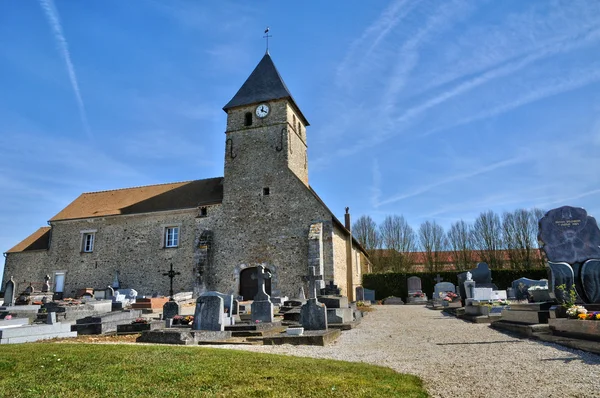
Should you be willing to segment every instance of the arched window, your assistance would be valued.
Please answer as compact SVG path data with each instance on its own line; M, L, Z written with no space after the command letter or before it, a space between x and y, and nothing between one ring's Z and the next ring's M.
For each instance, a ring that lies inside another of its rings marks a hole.
M298 122L298 134L300 135L302 132L301 128L301 124L302 123Z
M252 114L251 112L247 112L246 114L245 112L245 121L244 125L247 126L251 126L252 124Z

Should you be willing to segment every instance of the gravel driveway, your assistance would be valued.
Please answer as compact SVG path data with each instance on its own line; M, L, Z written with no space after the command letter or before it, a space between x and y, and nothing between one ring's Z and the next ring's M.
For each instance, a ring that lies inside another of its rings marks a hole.
M343 332L335 344L326 347L282 345L278 346L223 346L219 347L272 353L370 363L391 368L399 372L414 374L422 378L431 397L600 397L600 356L551 344L513 337L495 330L484 324L472 324L421 306L374 306L375 311L369 313L357 328Z

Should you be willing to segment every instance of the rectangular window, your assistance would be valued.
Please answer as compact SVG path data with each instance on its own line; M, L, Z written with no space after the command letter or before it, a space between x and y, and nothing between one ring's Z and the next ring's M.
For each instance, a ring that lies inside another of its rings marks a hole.
M178 247L179 235L179 227L166 227L165 230L165 247L170 248L174 247Z
M83 252L93 252L95 234L93 233L84 233L83 236Z

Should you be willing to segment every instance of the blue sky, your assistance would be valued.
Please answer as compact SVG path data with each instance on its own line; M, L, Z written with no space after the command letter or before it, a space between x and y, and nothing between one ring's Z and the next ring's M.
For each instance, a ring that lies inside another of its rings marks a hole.
M270 53L293 96L311 125L308 129L310 183L337 216L343 218L344 206L349 206L354 219L366 213L378 221L391 214L403 215L416 230L423 221L434 220L446 227L458 219L472 222L479 213L490 209L499 212L536 207L548 209L566 204L585 207L590 215L600 216L600 1L354 1L252 2L142 1L21 0L0 2L0 251L6 251L41 226L83 192L223 176L225 114L222 110L265 53L263 29L271 26Z

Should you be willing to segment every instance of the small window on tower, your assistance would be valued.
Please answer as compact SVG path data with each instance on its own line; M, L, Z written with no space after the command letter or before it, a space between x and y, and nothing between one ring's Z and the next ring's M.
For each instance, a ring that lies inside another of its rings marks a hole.
M295 126L296 124L296 118L294 114L293 117L293 122L292 126Z
M301 124L302 123L298 122L298 134L301 134L302 132L301 128Z
M265 187L264 189L263 187L263 195L266 196L270 195L270 189L269 187Z
M251 112L247 112L246 114L245 112L245 126L251 126L252 124L252 114Z

